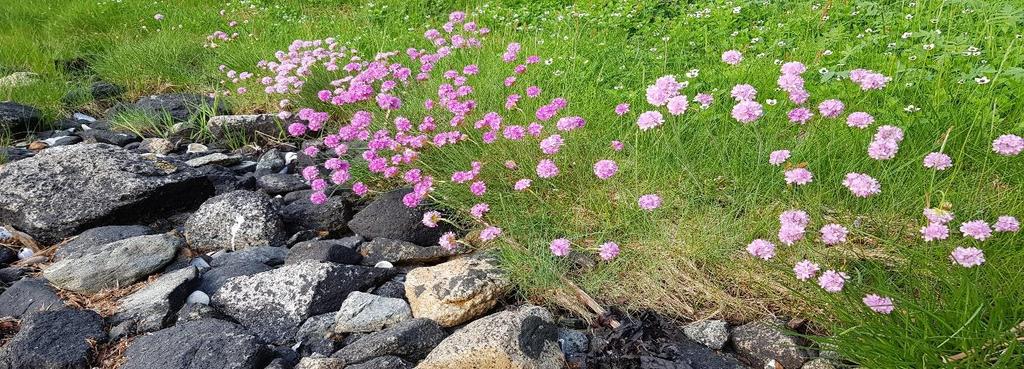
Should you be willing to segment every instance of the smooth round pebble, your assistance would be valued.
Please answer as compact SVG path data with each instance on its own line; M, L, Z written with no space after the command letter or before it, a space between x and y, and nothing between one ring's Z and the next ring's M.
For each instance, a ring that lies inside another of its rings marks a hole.
M206 305L210 305L210 297L205 293L201 291L194 291L187 297L186 303L193 303Z

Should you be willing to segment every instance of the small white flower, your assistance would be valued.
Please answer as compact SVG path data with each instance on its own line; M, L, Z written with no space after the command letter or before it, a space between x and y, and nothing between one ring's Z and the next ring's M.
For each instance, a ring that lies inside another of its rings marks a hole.
M989 83L990 81L987 77L983 76L982 76L974 79L977 84L982 85Z

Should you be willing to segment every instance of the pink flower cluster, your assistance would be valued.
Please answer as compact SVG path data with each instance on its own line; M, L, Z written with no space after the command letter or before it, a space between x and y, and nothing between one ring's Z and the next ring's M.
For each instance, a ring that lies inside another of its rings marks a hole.
M884 88L891 78L870 70L862 69L856 69L850 72L850 80L858 84L862 90L875 90Z
M995 139L992 144L993 151L1004 156L1015 156L1024 151L1024 139L1019 136L1010 134L1004 134Z
M846 187L856 196L864 198L877 194L881 192L881 184L875 179L866 174L860 173L848 173L845 177L842 183Z
M873 140L868 147L868 154L872 159L879 160L885 160L892 159L897 153L899 149L899 145L902 141L904 137L902 129L892 126L886 125L878 128Z
M806 212L796 209L785 211L779 215L780 227L778 233L778 237L781 242L786 245L792 245L804 238L805 230L811 219Z

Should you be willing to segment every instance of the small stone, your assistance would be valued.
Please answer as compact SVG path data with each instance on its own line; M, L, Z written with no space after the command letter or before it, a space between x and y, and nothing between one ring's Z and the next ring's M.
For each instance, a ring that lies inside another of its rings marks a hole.
M74 258L68 257L53 264L44 270L43 276L57 287L83 293L95 293L102 289L130 285L159 270L173 259L178 249L184 246L184 240L177 236L168 234L140 236L117 241L91 249L87 254Z
M360 263L362 256L356 251L344 244L336 242L335 240L315 240L301 242L295 245L289 250L286 264L293 264L304 260L325 261L343 264L355 265Z
M329 355L337 350L338 346L331 336L331 332L335 320L334 313L326 313L311 317L304 322L300 327L295 338L296 342L300 344L299 352L305 356L313 354Z
M277 246L283 244L287 236L276 204L265 195L257 192L239 190L216 196L206 201L196 212L191 215L185 225L185 236L192 248L201 252L206 252L219 249L240 250L251 247L268 246Z
M559 349L557 327L552 324L551 314L543 308L534 306L524 306L517 310L499 312L472 322L463 327L441 342L416 368L423 369L476 368L486 367L497 368L519 368L558 369L564 367L563 353Z
M381 330L412 318L411 311L408 304L403 299L383 297L371 294L356 291L351 293L341 306L335 317L334 333L372 332Z
M66 135L65 136L53 137L47 139L43 141L49 147L53 147L66 146L76 144L84 141L80 138L82 137Z
M257 132L272 137L277 137L281 132L282 124L275 114L259 114L257 115L221 115L210 117L207 125L211 133L218 139L229 138L250 138L257 137Z
M375 268L380 268L389 269L394 268L394 266L391 262L387 261L380 261L375 264L374 265Z
M186 298L186 303L190 304L194 304L209 305L210 303L210 298L207 294L202 291L194 291Z
M109 144L123 147L133 143L141 141L141 138L132 133L116 132L99 128L95 129L89 129L76 133L87 143L96 143Z
M41 123L42 115L38 110L30 106L8 101L6 102L0 102L0 129L6 129L13 133L21 132L34 129Z
M589 342L588 336L583 332L577 330L567 329L558 329L558 342L562 351L566 354L582 354L588 352Z
M404 283L400 281L392 280L387 282L386 282L374 290L373 289L373 294L384 297L403 299L405 298L405 290ZM389 267L384 269L390 269Z
M346 368L344 360L332 358L325 358L305 357L296 365L294 369L342 369Z
M209 318L185 322L152 334L140 336L133 341L125 353L125 361L120 369L261 369L270 358L270 352L257 338L235 323Z
M161 155L165 155L169 154L175 150L176 146L170 141L166 139L160 138L147 138L142 140L140 147L147 152Z
M496 305L498 300L511 288L511 283L503 271L497 267L493 258L480 255L457 259L431 267L422 267L414 269L407 274L405 285L407 298L411 306L414 317L431 319L446 327L452 327L471 320L484 314Z
M308 195L288 203L282 208L282 216L287 227L290 232L299 232L305 230L310 230L327 233L330 237L349 233L348 225L352 213L350 204L341 196L332 196L327 199L326 203L317 205L312 203Z
M28 149L34 151L39 151L45 149L50 146L47 142L43 141L38 141L38 140L29 144Z
M835 367L828 359L822 358L816 358L805 363L802 367L802 369L835 369Z
M436 262L446 260L452 253L439 246L424 247L408 242L393 240L385 238L376 238L371 241L360 245L359 252L363 257L363 265L374 265L379 262L386 261L396 265L419 264Z
M728 326L726 322L721 320L705 320L691 323L683 327L685 335L691 339L706 346L713 349L720 350L729 339Z
M279 150L275 149L270 149L261 155L256 163L255 172L257 176L261 176L272 173L280 173L285 167L285 161Z
M34 253L31 249L27 248L23 248L18 252L17 256L19 260L25 260L30 258L34 256Z
M261 176L257 179L257 185L270 195L282 194L301 190L310 189L309 185L301 178L295 175L279 173L272 173Z
M221 153L215 153L207 155L188 160L186 164L192 167L198 167L206 165L211 165L230 166L238 163L242 160L240 156L231 156Z
M421 223L426 209L418 208L408 208L401 199L412 190L410 189L401 189L386 193L380 196L355 215L348 225L351 230L369 239L374 239L379 237L415 243L422 246L435 246L443 233L451 230L451 226L445 223L433 228L427 227Z
M186 303L177 313L177 319L176 324L180 324L184 322L192 321L209 318L223 320L229 320L226 317L214 308L206 304Z
M417 361L424 357L448 335L437 323L427 319L413 319L405 321L385 330L369 334L342 348L331 356L352 364L359 363L377 357L389 355L400 357L406 360Z
M184 304L185 300L198 278L198 270L192 266L163 275L142 289L128 296L120 301L118 312L110 320L111 324L121 326L121 331L127 334L132 334L157 331L171 324L175 317L175 312Z
M27 278L16 282L0 295L0 317L11 317L18 319L27 314L39 311L56 310L64 308L64 303L58 296L55 289L50 286L45 279L39 278Z
M186 152L188 154L200 154L204 153L209 152L209 148L203 144L195 143L191 143L187 145Z
M756 367L761 367L771 360L775 360L785 368L800 368L808 356L798 338L786 334L779 323L766 320L759 320L734 328L732 335L733 343L739 356Z
M35 368L87 369L94 349L90 342L103 342L106 336L101 317L94 312L86 310L61 309L59 310L31 313L23 320L21 330L4 346L0 350L0 368L24 369Z

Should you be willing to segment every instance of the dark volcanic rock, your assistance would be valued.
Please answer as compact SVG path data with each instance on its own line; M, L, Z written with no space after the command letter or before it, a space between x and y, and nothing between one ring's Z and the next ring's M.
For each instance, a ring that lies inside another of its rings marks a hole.
M805 343L798 338L785 333L782 324L768 320L759 320L735 328L732 333L733 343L739 356L745 361L757 367L762 367L771 360L775 360L785 368L798 368L802 366L808 356L804 348Z
M352 213L349 204L340 196L330 196L325 204L314 205L307 196L289 203L282 208L282 215L287 227L290 232L297 232L305 230L310 230L318 232L326 232L331 235L341 235L349 232L348 224Z
M342 264L359 264L363 257L355 250L343 243L332 240L316 240L301 242L293 246L289 251L286 263L291 264L305 260L326 261Z
M219 165L206 165L196 168L199 172L204 174L207 178L214 186L218 195L238 190L253 190L256 188L255 183L255 178L248 176L237 176L234 171Z
M200 285L198 289L212 296L229 280L235 277L252 275L268 271L272 269L271 267L259 262L238 262L212 268L202 275Z
M257 176L260 176L272 173L278 173L287 166L283 156L277 149L270 149L261 155L256 165L255 172Z
M263 193L240 190L216 196L205 202L188 220L185 225L185 236L192 248L202 252L221 249L238 250L250 247L282 245L287 238L277 205Z
M188 267L163 275L142 289L128 296L120 301L118 311L110 320L112 325L117 325L119 333L129 335L137 333L157 331L171 324L176 316L175 312L184 304L186 298L197 281L198 271L195 267Z
M284 263L289 254L289 249L283 247L267 246L261 246L259 247L254 247L232 252L226 252L216 255L210 263L211 266L216 267L236 263L251 263L253 262L265 264L269 266L276 266Z
M106 100L116 98L124 93L124 88L115 84L103 81L96 81L91 84L90 88L90 92L93 98L97 100Z
M259 114L257 115L222 115L210 117L208 121L208 126L211 134L220 139L225 138L252 138L257 137L257 132L272 137L278 137L283 131L283 126L275 114Z
M422 224L423 214L427 211L422 208L408 208L402 201L403 196L411 192L411 189L400 189L382 195L356 214L348 224L351 230L369 239L380 237L410 242L423 246L436 245L441 235L452 228L444 222L433 229Z
M169 117L172 122L184 122L189 121L204 113L222 114L227 112L226 107L222 104L215 104L214 98L194 94L173 93L169 94L153 95L142 97L130 108L157 118Z
M203 319L182 323L170 328L137 338L125 353L126 362L120 369L261 369L270 359L270 352L257 338L237 324L215 319Z
M41 113L36 109L30 106L20 104L13 102L0 102L0 130L5 129L10 132L21 132L35 129L40 123L41 119Z
M371 266L381 261L387 261L395 265L438 262L447 259L453 253L439 246L424 247L412 243L384 238L377 238L359 246L359 252L363 257L362 264Z
M327 313L308 318L300 327L296 336L295 341L301 344L299 352L306 356L316 353L323 355L329 355L336 351L338 344L330 336L335 319L334 313Z
M0 317L12 317L18 319L26 314L39 311L51 310L55 310L64 308L64 302L56 295L56 290L49 285L45 279L39 278L27 278L16 282L0 295Z
M94 312L90 311L64 309L53 311L47 311L30 314L22 322L21 331L6 345L0 351L0 369L89 369L89 357L93 351L90 341L103 342L106 336L100 316Z
M131 133L117 132L101 129L90 129L79 132L78 135L87 143L101 143L114 145L122 147L135 142L140 142L141 138Z
M233 278L223 285L212 297L213 306L241 323L268 343L280 344L293 339L299 326L309 317L338 310L344 300L350 292L368 289L389 278L394 271L390 270L310 261L306 261L296 264L286 265L278 269L253 275Z
M344 347L330 357L342 359L349 364L360 363L376 357L391 355L414 361L422 359L448 335L443 328L436 323L428 319L412 319L400 323L390 328L367 335Z
M105 226L89 229L61 245L54 254L55 261L68 257L76 257L88 252L91 248L104 245L113 242L138 236L155 234L154 230L149 227L140 225L128 225L122 226L116 225L114 226Z
M260 176L257 180L257 185L270 195L274 195L309 189L310 187L302 178L292 174L276 173L271 173Z
M174 209L197 205L213 192L213 188L205 177L198 172L179 163L157 159L149 160L118 147L104 144L81 144L48 149L36 156L0 167L0 224L10 224L34 237L38 241L51 244L85 229L108 224L131 223L168 214Z

